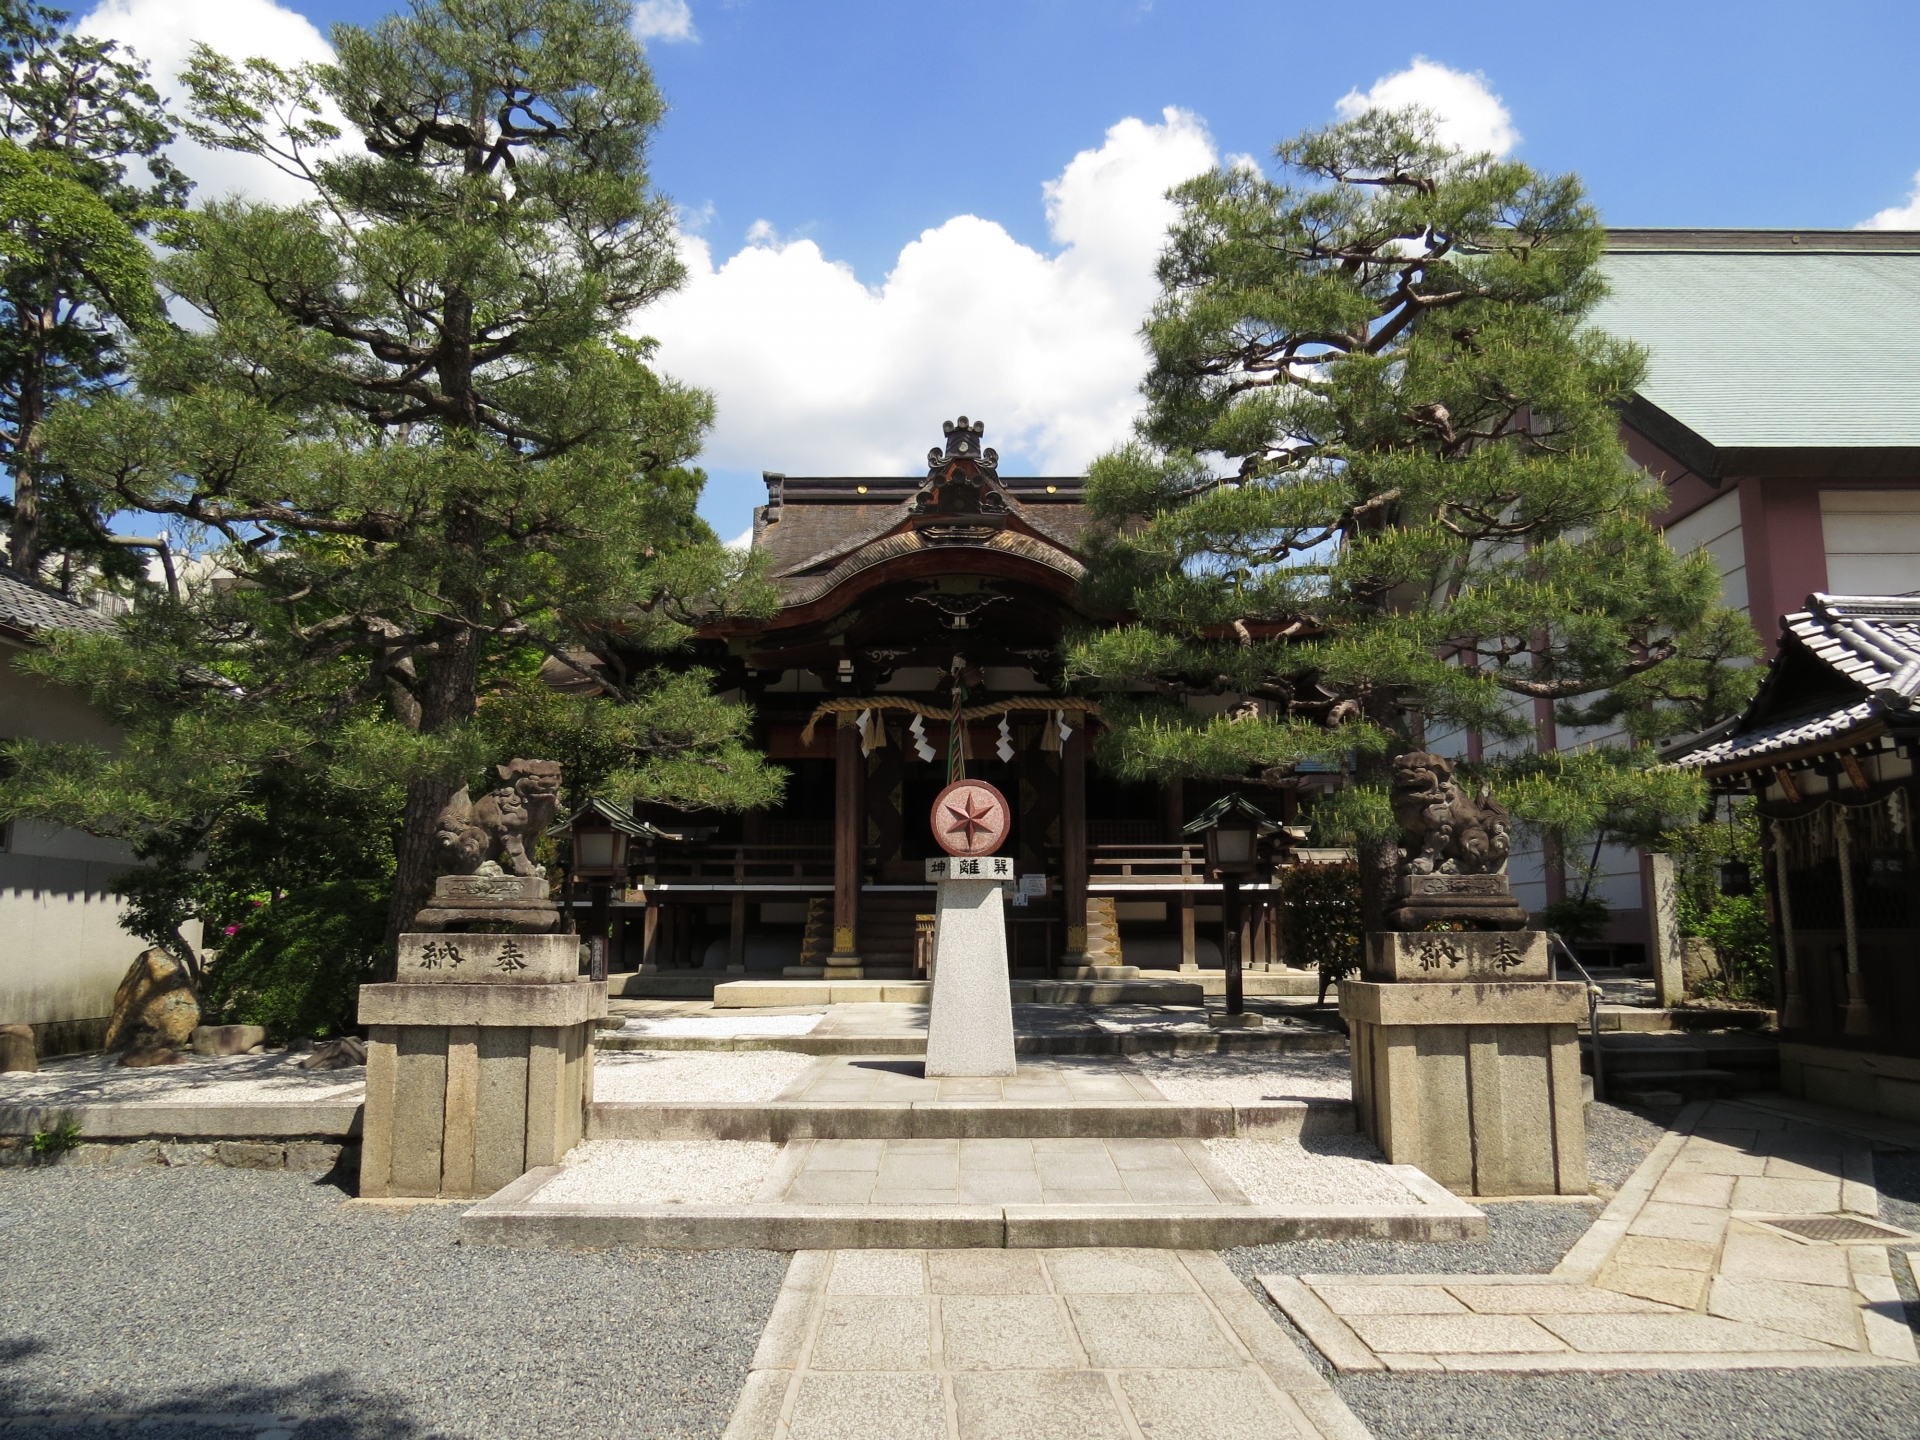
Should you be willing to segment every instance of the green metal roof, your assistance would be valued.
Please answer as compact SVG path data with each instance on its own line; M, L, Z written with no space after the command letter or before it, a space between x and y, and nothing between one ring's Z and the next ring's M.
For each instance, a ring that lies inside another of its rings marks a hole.
M1613 292L1594 312L1593 323L1645 346L1650 366L1640 396L1718 449L1920 447L1920 232L1611 231L1603 268Z

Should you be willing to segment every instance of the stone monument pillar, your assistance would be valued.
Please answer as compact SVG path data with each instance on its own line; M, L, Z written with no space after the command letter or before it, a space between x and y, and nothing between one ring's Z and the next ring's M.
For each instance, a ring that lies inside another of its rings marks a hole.
M1016 1070L1002 885L1015 877L1014 858L992 854L1008 834L1009 812L1003 796L986 782L961 779L948 786L934 802L933 836L950 854L926 861L928 879L937 884L934 974L925 1076L1013 1076Z
M1483 793L1476 801L1462 797L1443 758L1416 753L1395 760L1394 808L1408 834L1389 931L1369 934L1360 979L1341 982L1339 1003L1350 1032L1354 1102L1358 1123L1394 1163L1413 1164L1458 1193L1482 1195L1583 1194L1588 1192L1584 1103L1576 1028L1587 1016L1584 985L1552 982L1546 936L1523 929L1528 917L1513 899L1504 867L1508 846L1506 812Z
M465 792L442 822L443 854L473 872L440 876L432 900L400 940L396 981L361 987L358 1018L369 1030L360 1192L365 1197L483 1197L537 1166L555 1163L581 1139L592 1090L593 1031L606 1010L606 982L580 979L580 936L561 932L543 873L526 858L525 844L553 816L517 773L518 802L497 791L453 815ZM558 783L557 765L535 777L534 791ZM487 854L507 859L515 873L505 873Z

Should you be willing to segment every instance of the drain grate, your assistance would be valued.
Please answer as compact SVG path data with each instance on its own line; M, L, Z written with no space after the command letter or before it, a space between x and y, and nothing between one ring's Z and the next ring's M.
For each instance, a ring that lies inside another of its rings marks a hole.
M1808 1239L1833 1243L1876 1241L1891 1243L1919 1239L1914 1233L1876 1222L1852 1217L1819 1216L1769 1219L1766 1223L1773 1228L1790 1232Z

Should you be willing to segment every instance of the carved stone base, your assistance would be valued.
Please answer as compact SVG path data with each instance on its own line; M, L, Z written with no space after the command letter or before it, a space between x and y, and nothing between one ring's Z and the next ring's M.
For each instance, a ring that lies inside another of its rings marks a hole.
M417 914L410 929L421 932L438 933L470 929L528 934L553 934L561 929L561 916L549 897L549 885L544 877L501 875L448 875L437 878L433 900Z
M1396 931L1419 931L1438 921L1465 921L1489 930L1521 930L1529 923L1528 913L1512 896L1508 877L1503 873L1481 874L1433 874L1402 875L1399 884L1399 904L1388 912L1388 924Z
M1374 982L1426 982L1549 980L1552 971L1546 934L1537 931L1453 932L1376 932L1368 935L1362 966L1363 979Z

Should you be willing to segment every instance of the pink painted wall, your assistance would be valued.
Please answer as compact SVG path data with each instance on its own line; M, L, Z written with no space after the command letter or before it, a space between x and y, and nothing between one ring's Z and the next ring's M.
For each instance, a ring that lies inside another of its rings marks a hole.
M1799 610L1809 594L1826 589L1827 577L1824 535L1819 497L1820 485L1809 479L1744 479L1738 481L1750 614L1767 647L1769 659L1777 648L1781 616Z

